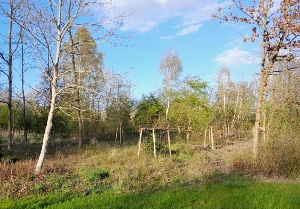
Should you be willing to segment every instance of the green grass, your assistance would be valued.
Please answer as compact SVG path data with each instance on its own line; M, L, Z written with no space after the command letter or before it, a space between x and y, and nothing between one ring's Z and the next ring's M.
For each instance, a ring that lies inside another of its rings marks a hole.
M63 196L56 195L38 196L31 196L26 198L22 198L18 200L5 200L0 203L0 208L65 208L101 208L105 209L112 208L129 208L134 209L147 208L151 209L160 208L212 208L216 209L221 208L239 208L243 209L248 208L281 209L293 209L300 208L300 184L272 183L257 183L245 180L243 181L238 180L236 181L227 181L220 183L205 185L200 188L193 187L191 188L184 188L161 190L152 193L136 194L116 194L111 191L107 191L101 194L94 194L82 197L65 195Z

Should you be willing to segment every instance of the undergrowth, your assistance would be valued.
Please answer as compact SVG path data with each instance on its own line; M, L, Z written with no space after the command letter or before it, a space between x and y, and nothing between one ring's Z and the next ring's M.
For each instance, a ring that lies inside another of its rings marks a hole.
M259 147L257 159L252 159L252 153L249 152L237 155L234 159L232 163L232 170L251 174L256 175L262 175L268 177L300 178L300 141L298 138L280 137L276 137L276 138L261 142Z
M144 151L138 159L137 154L137 145L124 146L120 148L115 147L108 143L102 143L96 146L88 146L81 150L58 152L54 155L48 155L43 167L41 175L34 175L36 161L31 159L29 160L20 160L13 162L6 160L1 160L0 173L0 180L1 184L0 191L0 200L7 199L15 199L31 195L48 194L75 194L81 196L101 193L108 190L112 190L116 193L123 193L153 191L159 188L175 183L183 184L191 180L184 173L184 168L183 163L185 159L185 152L181 152L182 159L178 162L172 158L160 155L156 158Z
M153 153L142 150L139 159L137 155L137 144L124 145L119 147L111 143L100 143L94 146L85 146L81 151L71 146L63 146L64 150L60 149L52 150L45 161L41 175L33 175L36 161L33 157L18 160L14 162L2 159L0 167L0 201L11 199L15 200L25 197L45 195L55 196L72 196L80 198L85 196L98 195L109 192L118 195L122 195L135 193L139 194L150 193L167 189L179 188L201 187L201 185L228 184L232 182L250 182L239 173L273 176L299 177L300 153L296 150L300 150L300 143L286 140L283 145L281 141L271 141L261 144L257 161L252 161L251 152L248 156L243 149L243 155L238 155L227 165L230 159L222 159L222 154L218 154L221 150L204 150L197 146L180 141L172 144L172 157L160 153L155 159ZM16 158L21 158L19 154L14 153ZM30 156L34 156L33 152Z

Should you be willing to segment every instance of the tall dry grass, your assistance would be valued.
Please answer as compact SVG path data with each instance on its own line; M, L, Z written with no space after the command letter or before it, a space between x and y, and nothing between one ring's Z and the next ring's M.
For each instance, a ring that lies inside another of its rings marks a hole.
M236 155L231 164L231 169L235 171L248 173L254 175L262 175L268 177L298 178L300 178L300 138L294 134L284 135L279 135L275 138L270 139L266 141L261 141L259 147L257 159L253 159L251 151Z

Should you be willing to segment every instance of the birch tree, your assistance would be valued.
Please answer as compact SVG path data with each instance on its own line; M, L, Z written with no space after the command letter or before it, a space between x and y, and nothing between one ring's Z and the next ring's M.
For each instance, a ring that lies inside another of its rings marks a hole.
M244 36L244 42L249 41L255 42L259 39L261 43L260 81L258 93L256 113L253 138L253 156L256 158L258 150L258 142L260 129L261 117L263 108L264 94L270 73L273 69L276 62L284 57L290 59L298 54L300 46L300 40L299 36L300 30L300 2L297 0L281 0L279 5L275 4L276 0L253 0L248 5L241 0L232 0L232 4L229 9L236 9L233 13L227 14L222 8L218 8L218 12L212 15L213 18L225 21L231 21L239 23L249 24L253 28L251 29L252 35L249 37Z
M227 68L223 67L224 68L220 69L216 77L217 86L216 97L216 106L218 114L220 117L220 121L222 121L222 128L224 137L227 138L229 126L229 122L233 115L232 114L232 110L234 105L233 102L235 98L233 98L233 93L235 90L235 86L231 79L231 75L229 70Z
M163 80L165 87L165 96L167 101L166 108L166 121L168 127L169 125L168 118L170 106L171 94L174 81L176 80L182 71L182 64L180 59L176 52L174 50L170 50L164 54L162 59L159 65L159 71L163 76Z
M47 150L51 128L52 128L54 112L57 107L57 100L60 94L64 92L66 89L73 88L77 85L71 84L67 86L63 86L61 82L62 76L69 71L63 68L62 64L66 56L63 56L64 45L67 41L67 37L69 29L74 26L84 24L85 19L90 21L95 20L94 22L89 22L86 24L96 28L104 28L103 24L104 20L103 19L99 20L93 16L92 11L97 12L105 7L105 3L99 3L88 0L80 0L76 1L70 0L49 0L47 1L28 1L27 8L31 15L29 20L30 28L30 32L32 36L32 40L35 46L36 55L42 69L46 69L45 75L46 75L51 83L51 97L49 111L43 139L42 149L36 166L35 173L39 174L42 168ZM110 35L105 34L108 38L114 34L113 28L111 30L106 28L106 32Z

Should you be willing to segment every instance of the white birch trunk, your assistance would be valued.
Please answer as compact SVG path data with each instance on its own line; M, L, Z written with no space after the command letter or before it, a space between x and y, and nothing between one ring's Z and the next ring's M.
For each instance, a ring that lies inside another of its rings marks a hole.
M44 161L48 146L49 142L49 137L52 126L52 121L55 107L56 95L56 88L54 87L52 87L52 96L50 110L48 114L47 124L45 130L41 152L39 158L37 165L36 164L35 174L40 174Z
M49 142L49 138L51 129L53 123L52 123L55 106L57 94L57 88L58 72L61 47L62 38L60 26L61 28L61 14L62 0L60 0L59 3L59 8L57 16L57 32L56 51L55 60L53 64L53 76L51 82L51 98L50 109L48 115L47 123L44 134L42 147L38 162L36 166L35 173L36 174L40 174L43 165Z

